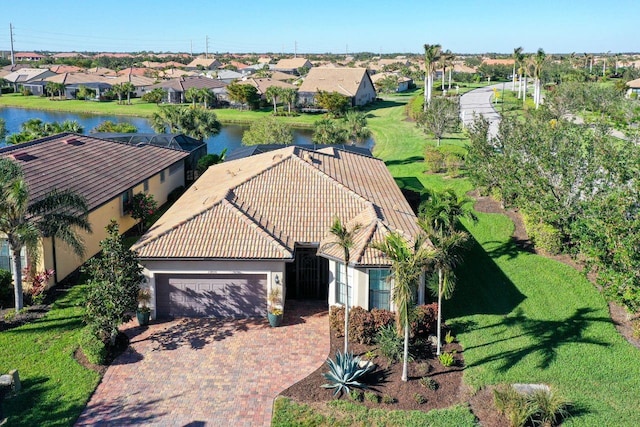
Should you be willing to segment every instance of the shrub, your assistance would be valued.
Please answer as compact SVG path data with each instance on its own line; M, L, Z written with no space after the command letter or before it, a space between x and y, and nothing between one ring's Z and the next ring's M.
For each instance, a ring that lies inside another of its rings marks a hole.
M343 306L331 306L330 309L330 313L329 317L330 325L331 329L335 331L337 337L341 337L344 336L344 314L345 310Z
M374 326L377 333L382 327L393 324L395 321L395 314L388 310L375 308L370 311L373 317Z
M540 424L546 426L555 426L570 415L568 410L571 405L571 403L552 390L547 391L539 390L526 397L534 412L533 417L537 422L536 424Z
M411 323L411 335L418 337L425 337L436 332L437 320L437 303L434 303L426 305L420 305L415 307L413 315L413 320Z
M459 175L459 171L464 165L464 160L463 156L457 153L451 152L447 152L444 157L444 164L447 172L449 176L453 177L457 177Z
M446 335L445 336L445 342L448 344L450 344L454 342L455 341L455 337L451 334L451 331L447 331Z
M402 359L403 355L403 339L398 334L394 325L388 325L379 330L376 337L376 341L378 344L380 352L383 356L387 358L390 363L393 363Z
M97 365L102 365L106 363L107 349L105 343L97 337L93 330L89 327L85 327L82 331L80 339L80 346L85 356L90 363Z
M525 396L521 395L511 387L499 389L494 389L494 403L499 413L506 416L511 427L519 427L524 426L526 422L530 419L533 414L533 412Z
M640 339L640 319L639 319L632 322L633 334L634 337L638 339Z
M357 306L351 308L349 314L349 340L362 344L370 344L373 340L376 332L373 317L371 313L361 307Z
M415 367L417 374L423 376L427 374L432 370L432 366L428 363L424 362L420 362Z
M20 93L24 96L31 96L32 94L32 93L29 89L23 88L20 91Z
M366 400L373 403L379 403L380 399L380 397L375 393L369 391L364 394Z
M351 353L342 354L338 351L334 360L328 358L327 363L330 369L329 373L323 373L323 376L330 382L321 386L324 388L335 388L334 395L335 396L343 392L350 393L350 387L365 388L364 384L358 381L360 378L368 373L373 369L373 365L367 364L363 369L359 364L361 359Z
M442 152L437 148L432 146L428 146L425 150L425 162L428 170L433 173L439 173L443 171L445 167L445 158Z
M382 402L385 404L393 404L397 402L397 400L393 397L389 395L385 394L382 398Z
M422 94L419 94L411 99L405 108L406 115L410 118L415 121L419 115L423 112L424 106L424 98Z
M362 391L354 389L352 389L349 393L349 395L353 401L362 402L363 400L363 395Z
M455 363L454 352L444 352L438 356L438 358L441 364L445 367L449 367L454 365Z
M12 276L9 271L0 269L0 306L5 307L10 304L12 299L13 293L13 287Z
M419 393L417 393L413 395L415 402L419 404L423 404L427 402L427 398L423 395Z
M535 218L531 215L523 213L523 222L528 235L538 249L539 248L553 255L561 253L563 247L561 234L556 228Z
M638 99L638 93L636 92L632 92L629 96L630 99L634 100Z
M571 403L553 391L538 390L530 394L522 394L517 391L511 386L505 386L494 389L494 403L498 411L507 418L512 427L520 427L526 425L530 420L533 425L556 426L565 419L570 416L569 410Z
M373 360L376 356L376 355L375 351L371 350L365 353L363 357L364 360Z
M430 377L422 377L419 381L421 386L422 386L429 389L434 391L438 389L439 385L437 381Z

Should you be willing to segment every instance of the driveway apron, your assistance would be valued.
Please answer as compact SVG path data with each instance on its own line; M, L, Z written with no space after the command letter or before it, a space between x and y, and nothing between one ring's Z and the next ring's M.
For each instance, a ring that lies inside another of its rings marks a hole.
M329 331L326 301L323 307L313 303L293 302L288 304L283 325L278 328L271 328L265 319L222 320L218 319L180 319L151 325L144 330L134 322L125 325L125 332L130 338L130 346L109 368L77 422L77 426L161 425L166 426L270 426L274 398L286 388L309 375L327 360L329 349Z

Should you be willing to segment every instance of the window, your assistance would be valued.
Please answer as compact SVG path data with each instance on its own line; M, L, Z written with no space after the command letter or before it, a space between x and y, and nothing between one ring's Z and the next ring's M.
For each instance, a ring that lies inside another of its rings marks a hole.
M382 309L390 310L390 298L391 284L388 278L390 274L390 269L369 269L369 309L377 308Z
M143 186L143 190L146 194L149 190L149 181L147 178L145 181L144 179Z
M121 215L124 216L130 213L131 212L133 195L133 191L134 190L130 189L121 194Z
M345 304L346 300L347 292L347 288L345 285L345 280L347 276L345 272L345 267L344 263L336 262L336 302L340 304ZM349 302L349 306L352 306L353 297L352 286L352 278L350 277L348 289Z
M11 258L10 248L7 239L0 239L0 269L6 270L12 272L13 270L13 266ZM23 247L20 254L21 260L21 264L24 268L26 265L26 252L24 247Z
M163 183L165 182L165 172L163 169L160 173L160 182Z
M170 166L169 171L169 175L173 175L174 174L182 169L182 163L178 162Z

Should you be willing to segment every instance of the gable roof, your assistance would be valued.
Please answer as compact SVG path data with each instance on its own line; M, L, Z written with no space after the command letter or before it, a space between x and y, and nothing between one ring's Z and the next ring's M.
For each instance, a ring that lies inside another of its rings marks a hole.
M366 68L337 68L313 67L309 72L302 83L299 88L299 92L308 92L315 93L320 90L330 92L337 92L343 95L351 97L355 96L360 86L361 82L365 79L370 79L368 72Z
M291 69L295 70L301 67L307 67L312 64L305 58L285 58L280 60L275 64L274 69Z
M331 240L328 231L336 215L346 223L363 225L356 235L356 244L352 251L352 262L361 265L388 265L378 251L369 248L369 242L393 229L411 238L417 234L416 217L382 161L374 158L330 147L316 151L296 146L287 147L212 166L198 180L133 247L142 258L257 259L291 259L296 243L320 244L319 254L340 260L342 252L327 244Z
M22 168L29 186L32 203L53 189L68 189L85 196L90 211L188 156L187 152L149 145L133 146L117 142L71 133L64 133L8 147L0 148L0 156L17 160Z
M192 87L214 89L225 87L227 84L217 79L199 76L195 76L191 77L184 77L163 81L149 87L149 89L159 88L168 89L172 89L179 92L184 92Z
M113 81L108 78L104 76L97 74L91 74L80 72L70 72L66 73L57 74L43 79L48 82L61 83L68 85L72 84L95 83L110 83Z
M218 67L222 65L217 59L213 58L209 59L205 58L195 58L195 59L190 62L190 63L185 66L188 68L196 68L199 66L201 66L205 68Z
M640 88L640 78L637 79L633 80L632 80L626 83L629 88L635 89Z
M254 86L257 90L257 94L261 95L265 94L268 88L273 86L286 89L297 89L297 87L292 84L282 81L269 78L254 78L250 77L245 80L239 80L235 83L242 84L248 84Z
M17 83L26 82L37 79L42 79L49 76L54 75L55 73L46 68L42 69L36 68L22 68L6 75L4 79L12 83Z

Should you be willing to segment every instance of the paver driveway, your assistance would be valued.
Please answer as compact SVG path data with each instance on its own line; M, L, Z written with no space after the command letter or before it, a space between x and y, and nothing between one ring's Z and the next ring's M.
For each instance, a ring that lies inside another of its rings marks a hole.
M293 303L288 303L283 326L278 328L271 328L265 319L222 320L210 319L181 319L152 325L145 330L130 322L125 332L130 336L130 347L108 369L103 379L77 422L77 426L96 425L229 426L262 426L270 424L273 400L281 391L310 374L326 360L329 350L329 331L327 309L312 303Z

